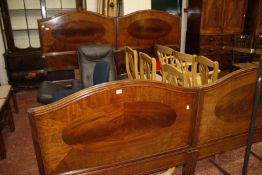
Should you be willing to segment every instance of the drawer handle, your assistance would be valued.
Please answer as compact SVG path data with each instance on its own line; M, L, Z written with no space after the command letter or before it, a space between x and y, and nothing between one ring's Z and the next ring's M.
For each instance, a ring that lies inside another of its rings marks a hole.
M209 39L210 42L214 41L214 39L215 38L211 37Z

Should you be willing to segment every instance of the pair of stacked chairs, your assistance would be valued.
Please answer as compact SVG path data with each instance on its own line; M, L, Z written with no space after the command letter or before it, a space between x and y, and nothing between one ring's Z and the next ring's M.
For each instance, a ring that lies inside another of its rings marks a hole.
M4 127L8 126L10 131L12 132L15 130L15 126L12 112L12 108L13 106L16 113L18 112L18 108L16 98L11 85L1 85L0 88L0 159L2 159L6 158L6 150L4 142L4 137L3 139L2 131L4 128Z
M155 44L155 48L160 64L162 77L162 81L179 86L186 87L195 87L207 84L212 82L218 79L219 68L219 64L217 61L213 61L206 57L202 56L192 55L184 53L179 52L169 47L163 45Z
M68 85L63 84L58 81L58 82L49 81L45 81L40 85L37 98L37 101L44 104L49 104L82 89L90 87L94 85L100 84L105 82L112 81L116 79L116 72L114 60L114 52L112 46L104 44L92 44L80 46L77 50L80 74L80 80L74 80Z
M125 49L125 58L126 72L129 80L139 79L146 80L154 80L161 81L162 77L157 74L156 71L156 59L153 57L152 57L145 53L141 52L138 53L137 50L130 48L132 47L126 46Z

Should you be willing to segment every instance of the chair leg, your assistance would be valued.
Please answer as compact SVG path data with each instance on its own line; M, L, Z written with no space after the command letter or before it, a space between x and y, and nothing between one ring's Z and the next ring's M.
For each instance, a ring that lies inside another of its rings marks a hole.
M3 137L1 130L0 133L0 159L5 159L6 157L6 151Z
M18 108L16 96L13 90L11 90L11 96L13 103L14 108L16 113L20 112L18 110Z
M7 120L9 127L9 128L12 133L15 129L15 126L12 112L10 104L10 102L7 102Z

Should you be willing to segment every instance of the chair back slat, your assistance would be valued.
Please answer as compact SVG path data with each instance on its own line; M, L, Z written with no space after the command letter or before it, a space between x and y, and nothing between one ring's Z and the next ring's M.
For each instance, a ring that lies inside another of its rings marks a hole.
M197 66L198 71L196 75L197 75L195 79L193 80L195 81L194 84L199 86L200 85L204 85L213 82L218 79L219 68L219 64L217 61L213 61L206 57L202 56L196 56L195 61L195 62Z
M185 74L178 68L173 65L169 64L163 64L162 67L163 74L162 75L162 82L171 84L182 87L188 87L189 85L187 81L186 80Z
M128 78L128 79L132 80L135 79L139 79L138 70L138 55L137 51L133 49L130 47L126 46L125 49L125 58L126 70Z
M160 64L161 68L163 64L175 64L176 62L174 55L174 51L173 49L163 45L156 44L155 47L155 51L156 49L157 54Z
M139 54L140 64L139 62L140 66L140 79L156 80L156 62L155 58L151 57L145 53L141 52Z

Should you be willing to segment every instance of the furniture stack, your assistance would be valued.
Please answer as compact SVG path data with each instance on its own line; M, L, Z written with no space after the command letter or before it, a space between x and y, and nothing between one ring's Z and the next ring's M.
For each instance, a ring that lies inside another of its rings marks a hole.
M161 68L161 72L163 77L163 81L166 82L166 81L171 83L177 85L184 87L195 87L207 84L213 82L218 79L219 68L219 64L217 61L213 61L206 57L187 54L176 51L166 46L156 44L155 48L160 62Z
M126 72L129 80L139 79L158 80L170 83L178 86L187 87L194 87L204 85L212 82L218 79L219 65L217 61L213 61L203 56L199 56L182 53L163 45L156 44L155 49L157 53L161 68L160 73L162 76L158 75L156 69L156 60L154 57L150 57L148 54L141 52L138 54L136 50L126 46L125 51Z

